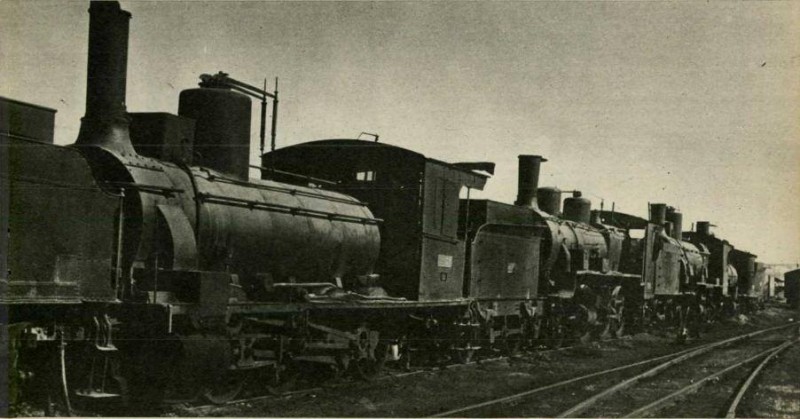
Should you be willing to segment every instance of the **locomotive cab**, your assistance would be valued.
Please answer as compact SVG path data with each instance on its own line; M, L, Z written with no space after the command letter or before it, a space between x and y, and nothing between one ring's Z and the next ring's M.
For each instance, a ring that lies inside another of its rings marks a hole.
M381 276L380 285L392 296L417 301L435 301L461 299L464 279L465 239L458 231L459 196L463 188L482 190L488 176L473 171L461 166L432 159L410 150L381 143L358 140L341 139L316 141L283 148L266 154L262 157L263 177L296 182L306 181L303 177L325 179L331 182L326 188L349 194L366 203L375 216L381 219L381 247L376 270ZM302 175L286 175L287 172Z

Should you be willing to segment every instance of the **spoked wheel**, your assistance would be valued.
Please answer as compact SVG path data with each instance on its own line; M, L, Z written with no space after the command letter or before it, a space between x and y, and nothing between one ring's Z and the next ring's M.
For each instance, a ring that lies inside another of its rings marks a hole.
M247 377L246 373L238 371L228 371L212 383L206 386L202 392L202 396L208 401L214 404L224 404L234 399L239 395L243 388Z
M455 361L461 364L466 364L471 362L474 356L476 349L469 347L464 348L456 348L452 349L453 355Z
M679 305L676 308L678 312L678 324L676 337L676 341L679 345L685 343L688 337L689 333L688 323L689 311L690 310L687 306L684 310L684 307Z
M506 334L503 338L501 344L501 349L504 355L509 356L513 356L518 354L521 350L524 338L522 334Z
M618 317L616 320L616 328L614 331L614 336L617 338L622 338L625 333L625 324L626 326L625 318L624 307L620 306L617 312Z
M568 334L568 326L562 316L563 313L560 312L545 320L545 331L544 336L541 336L541 340L547 348L558 349L564 346L567 340Z
M365 381L371 381L381 374L384 368L390 346L384 342L380 342L374 350L374 359L364 358L359 359L353 362L354 369L357 377Z
M523 349L531 349L536 347L539 339L542 334L543 323L542 316L537 314L532 318L528 319L525 323L525 327L523 329Z
M463 364L466 364L472 361L476 352L481 348L475 345L478 341L478 332L477 328L471 327L467 327L466 330L462 330L457 333L454 341L454 345L450 347L449 351L452 359L456 362Z
M612 338L610 337L620 338L623 336L625 327L624 299L625 298L618 295L622 287L616 286L611 295L611 300L609 304L609 313L606 317L606 328L602 336L604 338Z
M297 383L300 372L296 364L290 361L284 361L281 365L277 365L270 375L268 380L267 389L270 394L276 395L280 395L292 389L295 385Z
M587 343L593 340L593 335L596 336L598 323L597 320L598 317L597 310L591 307L580 305L581 312L581 316L579 316L574 325L574 329L571 334L581 343Z
M67 374L67 367L65 351L66 344L61 333L59 333L59 339L58 348L53 361L51 365L56 366L58 372L52 375L49 390L47 394L45 408L45 414L49 416L55 416L61 414L72 417L73 413L70 396L70 391Z

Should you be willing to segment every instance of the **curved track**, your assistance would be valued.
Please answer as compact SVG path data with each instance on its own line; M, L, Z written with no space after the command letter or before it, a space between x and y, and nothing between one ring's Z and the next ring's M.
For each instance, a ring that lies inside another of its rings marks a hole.
M536 388L507 396L435 414L433 417L464 416L479 416L488 409L507 403L523 403L529 398L537 394L573 385L594 379L608 379L622 372L643 367L658 362L662 363L622 381L562 412L559 416L564 417L573 417L585 412L602 400L622 390L630 387L645 378L654 376L667 369L684 361L726 346L772 332L776 332L796 325L796 322L784 325L760 330L720 341L707 344L677 352L605 370Z
M800 342L800 338L798 338L784 343L772 351L751 373L745 382L740 388L726 412L726 418L736 418L737 409L744 397L744 396L751 387L755 380L763 370L766 365L782 352L790 347L794 344Z

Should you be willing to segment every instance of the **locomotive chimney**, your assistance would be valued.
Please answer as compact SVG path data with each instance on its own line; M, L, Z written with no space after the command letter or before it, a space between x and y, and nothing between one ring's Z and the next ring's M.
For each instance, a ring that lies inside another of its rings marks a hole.
M666 204L660 203L654 203L650 205L650 223L658 225L663 226L666 220Z
M541 156L537 155L519 155L518 178L518 194L514 205L538 208L538 204L536 199L540 169L540 163L548 161Z
M697 233L702 236L709 236L710 234L710 222L706 221L698 221L696 225Z
M85 115L82 119L79 134L75 144L79 146L96 146L123 153L134 153L129 134L129 121L125 107L126 93L127 59L130 13L121 9L117 1L91 1L89 10L90 16L87 74L86 106Z
M663 225L664 229L664 233L668 236L674 238L673 226L672 222L668 221L666 221Z
M672 223L672 232L671 236L678 241L682 241L682 214L676 208L672 207L667 207L666 212L666 220Z

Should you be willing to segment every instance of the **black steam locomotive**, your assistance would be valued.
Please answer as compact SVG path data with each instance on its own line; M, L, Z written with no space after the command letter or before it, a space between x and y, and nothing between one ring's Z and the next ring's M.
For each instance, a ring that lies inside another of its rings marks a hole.
M698 223L698 232L682 233L680 212L653 204L650 219L596 210L577 191L561 203L561 190L537 187L541 156L520 155L518 200L513 204L470 198L470 190L483 188L495 165L486 162L448 163L388 144L348 139L313 141L263 154L260 179L249 179L251 101L243 92L278 99L222 74L201 76L200 87L181 92L178 114L126 112L125 101L129 15L115 2L91 2L86 112L76 144L65 147L52 145L54 110L2 98L2 229L0 299L4 312L3 333L9 400L17 399L17 392L60 394L68 410L75 401L189 399L201 395L216 403L236 397L246 379L256 377L269 386L280 387L305 365L316 365L333 372L351 371L369 380L387 362L465 361L480 351L509 350L626 333L626 326L641 327L653 321L672 322L681 336L743 295L754 295L754 257L709 234L707 224ZM645 232L638 240L630 234L638 228Z

